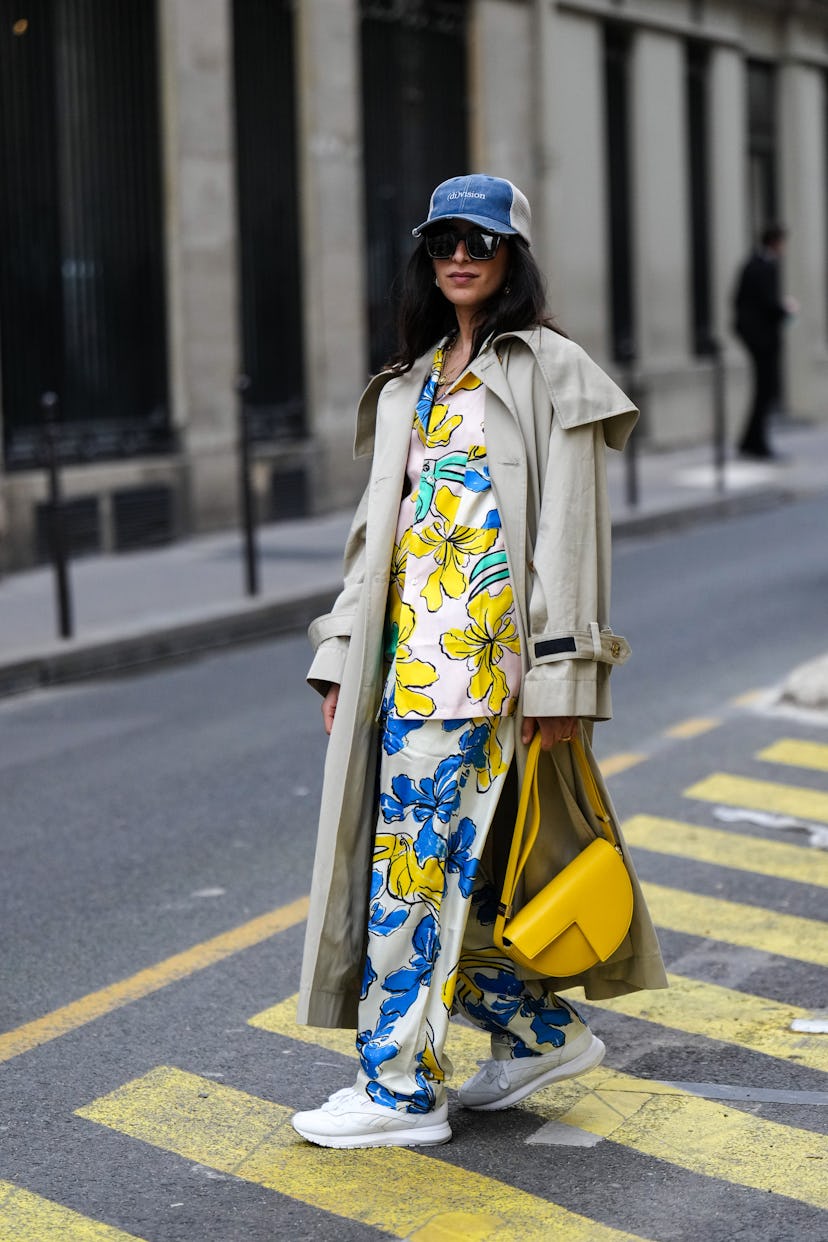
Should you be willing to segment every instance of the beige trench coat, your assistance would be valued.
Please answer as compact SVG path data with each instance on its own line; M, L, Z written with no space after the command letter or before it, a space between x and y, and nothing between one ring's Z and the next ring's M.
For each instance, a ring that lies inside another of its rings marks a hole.
M493 493L501 519L514 593L523 660L523 679L517 719L518 738L523 715L610 718L609 672L630 654L626 641L609 631L610 527L604 468L605 446L622 449L638 415L626 397L579 346L546 328L497 337L470 365L486 386L485 436ZM382 687L382 641L390 563L407 460L414 408L431 365L431 351L402 376L384 372L372 379L359 404L355 455L374 453L371 476L352 525L345 552L345 584L330 613L313 621L309 632L315 655L307 680L323 694L332 682L342 685L327 754L299 1000L298 1021L320 1026L355 1026L364 958L372 846L377 813L378 711ZM598 830L565 744L541 756L543 818L539 838L522 881L530 898L582 848ZM587 998L604 998L639 989L667 986L658 944L634 871L635 911L629 934L612 958L577 977L547 982L554 991L583 985ZM487 845L487 861L499 881L509 844L525 750L520 742ZM607 792L587 745L600 790Z

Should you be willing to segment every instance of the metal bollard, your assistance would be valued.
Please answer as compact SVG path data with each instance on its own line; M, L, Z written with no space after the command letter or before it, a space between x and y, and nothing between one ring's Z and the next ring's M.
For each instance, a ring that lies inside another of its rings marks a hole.
M49 531L50 547L55 575L56 595L59 634L62 639L70 639L73 635L72 603L70 591L67 560L67 552L62 522L62 501L59 470L58 429L57 417L59 401L56 393L49 391L42 394L40 402L44 417L44 438L46 450L49 491Z
M627 442L625 453L626 479L626 499L628 507L637 508L640 499L638 461L638 438L637 429L634 427ZM626 394L637 404L629 388Z
M242 374L236 379L235 388L238 400L240 487L245 551L245 579L246 593L252 596L259 593L258 558L257 554L255 530L255 502L251 480L251 461L249 423L245 403L245 395L252 383L248 375Z
M723 495L726 489L726 392L724 355L721 343L717 338L711 338L709 342L709 353L712 365L713 408L713 458L716 491Z
M625 451L625 486L626 502L629 508L637 508L640 501L638 449L638 423L630 435ZM643 387L635 367L635 352L631 345L624 350L624 355L621 359L624 370L624 388L627 396L635 407L641 410L641 402Z

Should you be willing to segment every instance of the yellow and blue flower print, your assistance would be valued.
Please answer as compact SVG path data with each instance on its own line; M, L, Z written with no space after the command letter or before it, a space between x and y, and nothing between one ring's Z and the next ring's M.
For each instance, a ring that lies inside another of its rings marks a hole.
M484 438L485 389L478 378L468 371L438 404L434 400L442 362L442 349L437 349L428 381L416 406L407 467L409 486L401 505L390 572L385 653L390 672L386 693L386 708L398 716L441 719L493 716L514 712L521 676L521 658L515 609L500 517L493 495ZM407 664L401 675L391 667L397 663Z
M475 721L444 721L442 727L447 732L463 730L457 744L461 749L465 761L475 769L478 792L484 792L490 788L493 779L505 774L509 764L504 762L503 753L499 742L496 716Z
M402 1111L427 1112L440 1102L448 1066L443 1053L450 1011L461 1012L491 1034L496 1057L529 1057L561 1045L569 1034L583 1029L577 1015L566 1002L545 993L540 984L522 981L513 965L490 942L498 896L480 869L481 854L514 747L514 720L505 717L418 722L414 725L389 717L384 720L380 778L380 815L375 838L363 984L358 1016L359 1081L373 1101Z
M386 822L401 821L410 813L416 821L431 826L435 815L443 824L447 824L460 802L460 779L457 774L463 762L463 754L452 754L441 761L433 775L424 777L419 787L405 772L391 778L392 794L382 793L380 799L381 813Z
M480 855L514 745L513 720L456 720L449 731L439 722L405 722L391 715L383 720L380 778L379 818L374 844L365 959L357 1041L363 1086L374 1101L416 1112L433 1108L444 1077L442 1052L455 978L448 981L447 967L457 966L466 910L472 898ZM478 788L481 767L492 752L500 757L499 772L489 772L483 795ZM482 732L503 732L497 748L482 746Z

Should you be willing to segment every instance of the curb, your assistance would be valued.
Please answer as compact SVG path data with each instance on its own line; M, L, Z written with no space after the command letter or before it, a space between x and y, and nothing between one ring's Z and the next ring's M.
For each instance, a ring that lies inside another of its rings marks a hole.
M330 588L287 600L266 600L238 605L197 620L155 624L134 633L72 640L73 645L65 648L56 643L48 649L25 655L0 665L0 697L122 672L130 672L175 662L229 646L258 641L305 628L314 617L327 610L341 586L337 583Z
M214 607L210 614L188 620L157 621L130 633L118 632L71 640L71 647L58 642L0 664L0 698L35 690L100 677L132 672L176 662L230 646L259 641L305 629L316 616L326 611L342 586L338 579L328 587L288 599L262 599ZM622 516L613 522L613 536L622 537L658 534L725 517L762 511L795 499L796 492L774 485L683 507Z
M647 535L679 530L694 525L725 518L765 511L794 500L798 493L780 486L768 486L734 495L726 494L712 501L703 501L680 508L674 508L638 514L634 513L627 514L613 521L612 532L614 537L623 538L628 536Z

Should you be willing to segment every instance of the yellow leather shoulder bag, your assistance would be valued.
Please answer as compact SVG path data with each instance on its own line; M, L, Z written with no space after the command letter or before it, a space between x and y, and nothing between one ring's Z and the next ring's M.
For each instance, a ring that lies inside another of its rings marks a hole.
M540 823L540 803L538 787L538 765L541 737L537 731L529 748L503 892L494 926L493 941L509 958L550 978L573 976L609 958L620 945L630 926L633 910L632 886L613 827L579 737L569 743L591 806L606 835L596 838L546 886L513 915L512 907L517 886L538 834Z

